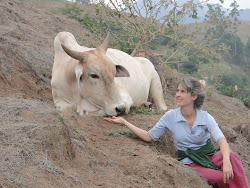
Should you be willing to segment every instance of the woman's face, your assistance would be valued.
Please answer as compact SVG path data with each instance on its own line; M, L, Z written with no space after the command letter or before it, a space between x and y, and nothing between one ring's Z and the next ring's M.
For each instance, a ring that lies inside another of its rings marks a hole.
M176 94L175 99L176 97L176 102L179 107L192 106L193 108L194 104L194 100L198 97L196 96L191 96L191 95L190 91L188 94L187 89L187 88L181 84L179 84L177 88Z

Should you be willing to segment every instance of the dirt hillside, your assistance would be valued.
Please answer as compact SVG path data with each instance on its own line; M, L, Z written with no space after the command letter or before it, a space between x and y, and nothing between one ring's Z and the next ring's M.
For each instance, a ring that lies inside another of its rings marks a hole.
M59 31L69 31L75 36L80 44L87 46L94 43L99 44L93 36L76 22L65 17L53 14L32 4L15 0L0 0L0 187L9 188L76 188L93 188L98 187L115 188L134 187L143 188L147 187L168 188L201 188L210 187L205 180L194 171L187 167L180 164L175 158L175 150L170 134L165 134L158 143L146 143L130 134L119 135L111 134L124 127L105 122L102 118L89 116L81 117L74 112L62 115L55 110L53 105L50 82L53 59L53 39ZM231 149L239 155L242 159L248 181L250 181L250 162L249 158L250 152L250 118L249 111L239 100L223 96L217 93L212 87L208 86L207 98L203 108L214 116L228 139ZM170 109L175 108L174 95L176 82L185 75L170 69L165 69L162 73L165 100ZM132 123L147 130L154 126L162 115L130 113L124 117Z

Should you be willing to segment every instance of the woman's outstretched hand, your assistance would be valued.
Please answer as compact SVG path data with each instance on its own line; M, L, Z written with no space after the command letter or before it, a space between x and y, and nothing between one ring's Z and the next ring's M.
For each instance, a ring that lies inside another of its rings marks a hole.
M104 118L104 120L110 122L118 124L124 124L126 120L124 118L120 117L112 116L112 118Z
M113 116L110 118L103 118L104 120L112 123L121 124L125 125L126 127L136 135L143 140L147 142L151 142L152 140L147 131L143 130L144 129L139 128L125 120L124 118L120 117Z

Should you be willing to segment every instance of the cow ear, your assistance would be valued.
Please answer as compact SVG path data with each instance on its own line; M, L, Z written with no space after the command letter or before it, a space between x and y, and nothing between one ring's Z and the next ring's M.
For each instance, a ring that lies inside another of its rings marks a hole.
M126 68L120 65L116 65L116 73L115 77L129 77L130 75Z
M80 88L80 84L82 83L83 75L83 67L79 65L77 65L75 69L75 73L78 85L78 88Z
M80 52L72 50L66 47L65 45L61 44L62 47L65 52L71 57L82 62L84 62L85 57L84 52Z

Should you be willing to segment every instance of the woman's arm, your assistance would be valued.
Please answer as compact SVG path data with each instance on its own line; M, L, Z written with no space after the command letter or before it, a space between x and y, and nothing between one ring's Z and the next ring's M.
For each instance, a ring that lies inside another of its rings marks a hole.
M207 123L208 129L215 141L219 144L220 150L222 154L223 158L223 169L224 183L228 183L229 182L229 178L233 178L234 176L230 159L230 149L228 144L223 133L222 132L214 118L209 114L207 112Z
M104 118L105 121L106 119L106 121L118 124L122 124L124 125L131 131L136 135L143 140L147 142L151 142L152 140L147 131L146 131L135 126L127 121L123 118L121 117L117 117L113 116L112 118Z
M228 183L229 182L229 178L232 178L233 180L234 175L230 159L230 149L228 144L225 138L223 138L218 141L218 142L220 149L221 152L223 157L223 169L224 183Z

